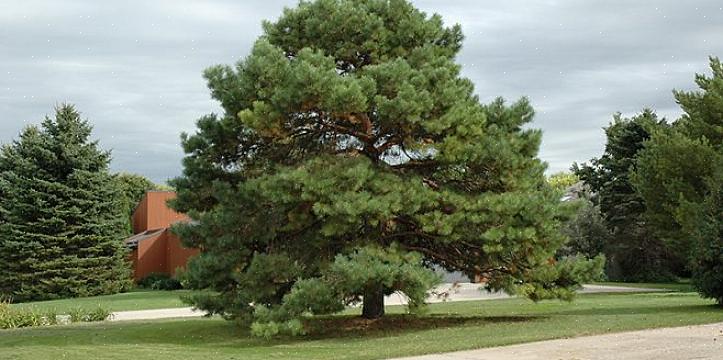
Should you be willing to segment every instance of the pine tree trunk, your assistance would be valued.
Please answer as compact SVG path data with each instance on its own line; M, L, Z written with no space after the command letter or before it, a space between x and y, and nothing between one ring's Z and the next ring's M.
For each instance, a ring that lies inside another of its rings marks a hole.
M363 304L362 317L366 319L376 319L381 318L384 314L384 294L382 289L368 289L363 298Z

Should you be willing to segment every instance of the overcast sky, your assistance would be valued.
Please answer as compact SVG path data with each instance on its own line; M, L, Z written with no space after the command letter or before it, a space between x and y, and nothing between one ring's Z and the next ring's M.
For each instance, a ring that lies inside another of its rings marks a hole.
M10 142L25 125L39 123L59 102L72 102L95 127L94 137L113 154L112 170L139 173L161 182L181 174L179 133L193 131L196 118L220 109L211 98L200 73L211 64L231 64L247 55L261 28L261 19L276 19L284 7L296 4L295 0L233 1L72 1L0 0L0 143ZM723 2L719 0L699 1L581 1L577 0L541 1L422 0L413 2L425 11L440 13L447 24L460 23L467 38L458 61L464 65L463 74L476 84L476 91L485 102L499 96L512 100L528 95L538 112L533 125L545 131L540 157L549 163L550 172L568 169L573 161L582 162L601 153L605 139L602 130L616 111L631 115L646 106L671 119L680 115L670 90L693 88L694 72L707 72L708 55L723 56Z

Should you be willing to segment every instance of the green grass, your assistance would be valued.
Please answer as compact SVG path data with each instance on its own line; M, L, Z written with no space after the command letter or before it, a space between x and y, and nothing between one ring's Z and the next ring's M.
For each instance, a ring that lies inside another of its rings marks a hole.
M614 282L598 282L594 284L599 285L604 285L626 287L644 288L653 289L660 289L672 291L677 292L696 292L692 285L689 281L681 281L679 282L653 283L636 283Z
M607 294L580 295L574 303L547 301L536 304L520 299L460 302L430 305L431 315L419 318L391 314L381 321L369 323L351 315L330 317L311 321L312 334L301 338L281 338L268 341L252 337L232 323L216 318L108 323L0 331L0 359L37 359L56 358L79 359L208 359L377 359L511 344L531 341L660 327L679 326L723 321L723 310L693 293L668 292L662 293ZM402 312L402 307L389 307L389 313Z
M173 291L162 291L138 290L130 292L112 295L67 299L45 301L13 304L14 307L32 307L39 310L55 310L58 314L63 314L74 308L80 307L89 309L97 307L99 304L110 311L140 310L185 307L190 305L182 303L179 296L189 292L183 290Z

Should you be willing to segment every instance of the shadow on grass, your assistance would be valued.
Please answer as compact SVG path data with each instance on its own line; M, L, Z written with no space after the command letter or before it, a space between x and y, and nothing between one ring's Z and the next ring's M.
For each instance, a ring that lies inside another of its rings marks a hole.
M289 345L312 341L330 339L371 339L435 329L505 323L525 323L539 320L544 317L532 316L465 316L433 315L417 316L398 314L389 314L380 319L374 320L363 319L357 315L345 315L309 318L304 322L308 332L304 337L280 336L268 340L252 336L246 328L240 327L232 322L219 319L194 319L157 322L151 321L108 323L12 330L0 334L0 348L7 346L72 346L136 345L140 344L181 345L198 349L231 347L236 348ZM3 339L3 335L15 335Z
M535 321L544 318L540 316L460 316L436 315L417 316L402 314L389 314L379 319L369 320L353 315L318 317L308 319L303 323L309 334L301 338L312 339L354 337L378 337L391 335L397 333L405 333L451 327L477 326L486 324L501 323L518 323Z

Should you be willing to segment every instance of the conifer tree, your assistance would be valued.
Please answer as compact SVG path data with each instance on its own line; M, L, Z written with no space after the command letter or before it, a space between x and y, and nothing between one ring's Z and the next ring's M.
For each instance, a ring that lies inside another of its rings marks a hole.
M110 154L99 149L98 144L90 140L92 128L71 105L62 105L56 109L55 118L46 118L40 126L30 126L23 130L18 139L0 149L0 292L18 301L48 299L116 293L129 286L129 270L122 241L124 233L124 214L119 190L108 171Z
M664 120L659 119L653 111L647 109L637 115L627 119L616 113L613 121L605 130L607 140L604 153L600 158L592 159L591 164L574 165L572 170L590 187L611 234L605 247L605 252L608 262L607 272L609 277L616 280L637 281L658 281L671 279L675 269L681 267L674 264L684 263L685 259L677 259L650 227L645 216L646 203L633 185L631 177L638 165L638 158L652 132L667 126Z
M710 58L710 67L712 76L696 75L696 83L700 89L693 91L678 91L673 92L684 113L669 129L656 131L641 152L638 167L633 176L633 182L638 193L649 205L645 215L659 235L675 252L684 256L692 273L692 282L703 296L714 299L723 306L723 215L721 208L721 185L723 181L723 66L718 58Z
M362 316L372 319L384 315L384 295L400 290L410 297L410 311L423 305L427 291L438 279L430 270L431 265L489 278L488 286L535 299L566 298L600 262L554 261L555 252L565 241L558 227L566 213L559 203L559 194L545 183L545 165L537 157L542 132L526 128L535 113L526 98L509 105L500 99L482 106L469 80L461 77L455 58L463 43L460 26L445 27L439 15L428 16L404 0L321 0L301 3L296 8L286 9L278 21L264 23L264 31L248 57L234 66L215 66L205 72L212 96L222 104L224 115L200 118L196 134L183 136L185 174L173 183L179 192L174 207L197 220L175 228L187 245L201 248L202 253L190 261L185 280L189 286L214 291L191 299L198 308L239 320L254 321L254 333L268 336L283 330L301 331L298 319L302 314L329 314L363 299Z

